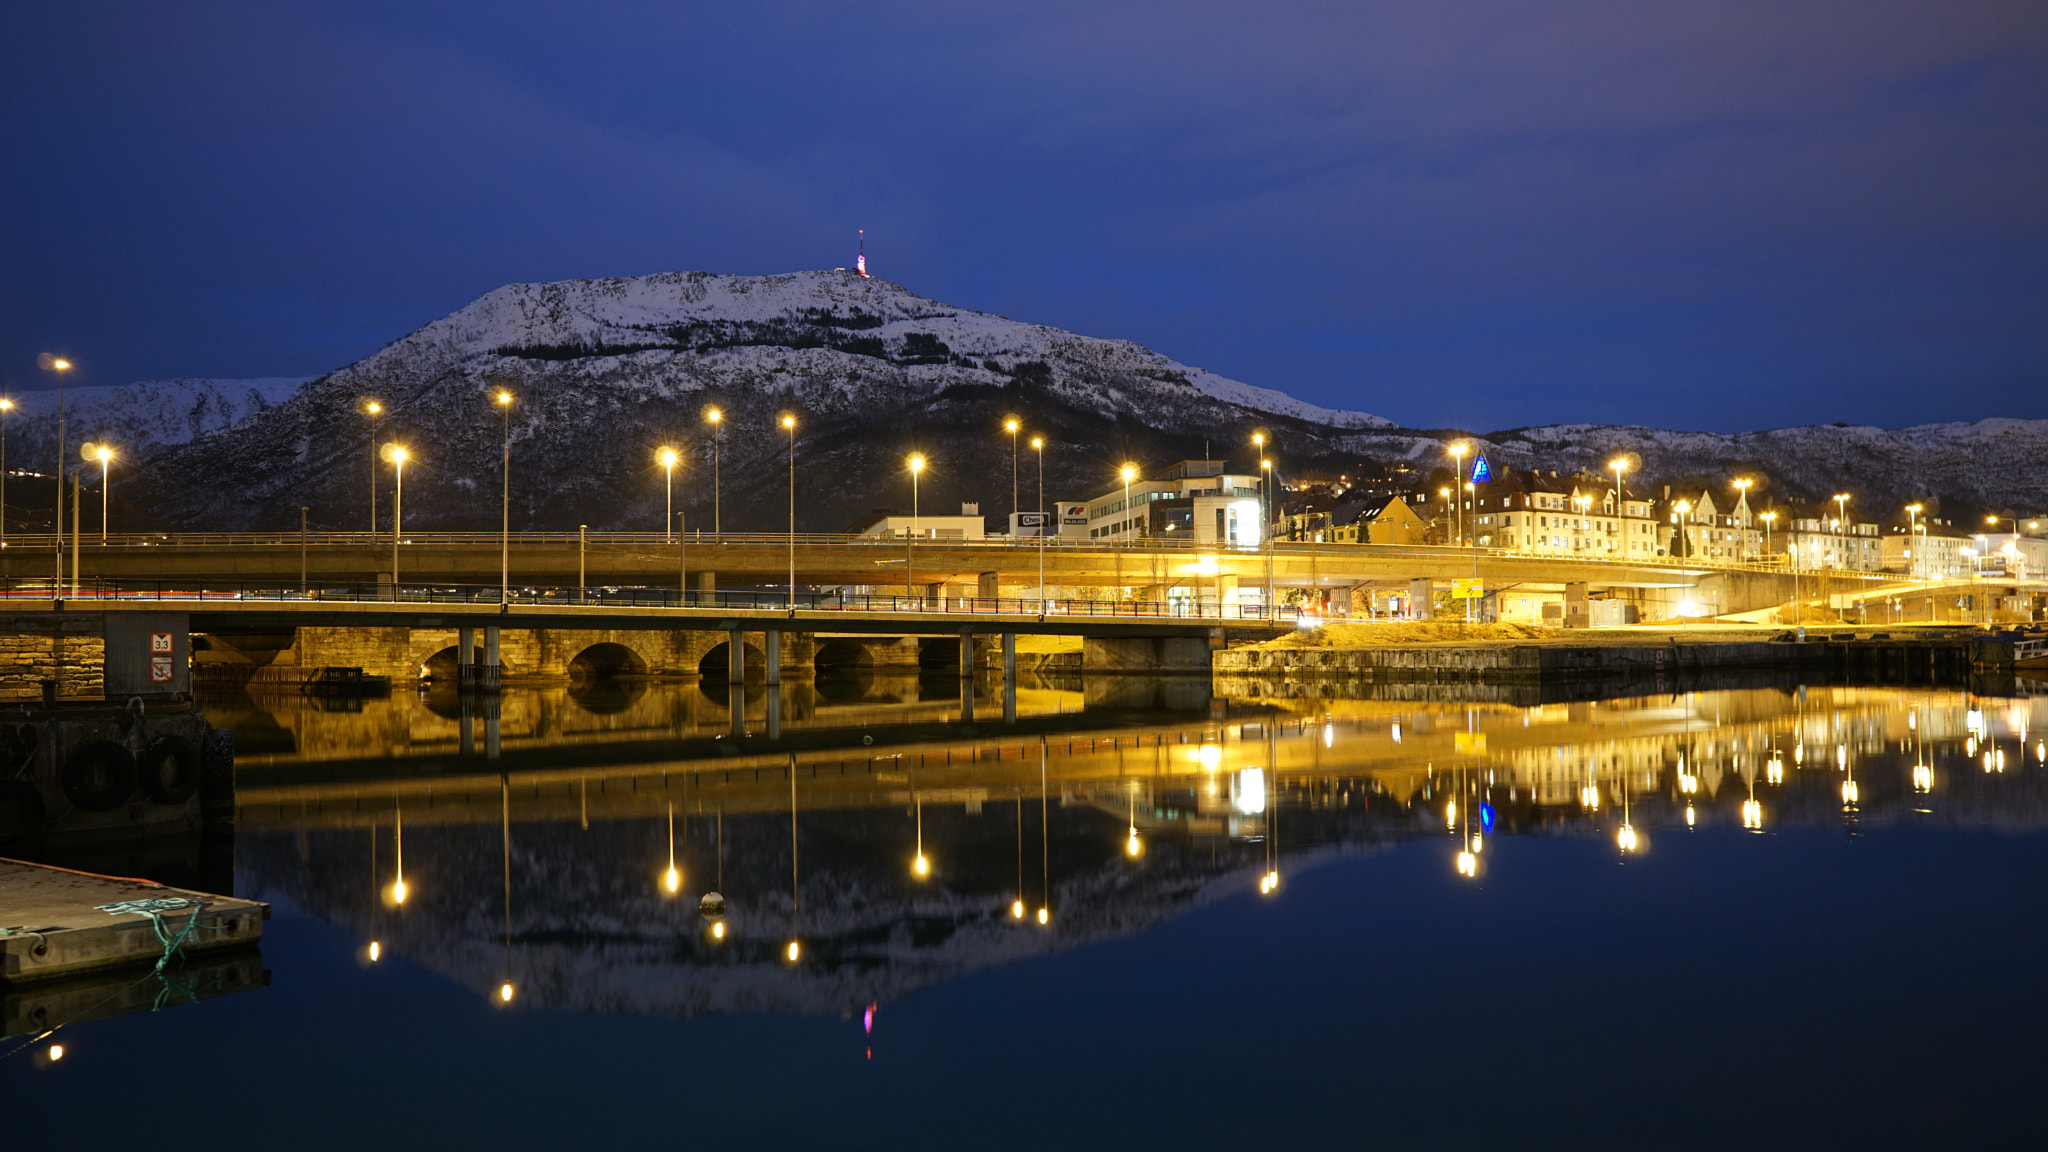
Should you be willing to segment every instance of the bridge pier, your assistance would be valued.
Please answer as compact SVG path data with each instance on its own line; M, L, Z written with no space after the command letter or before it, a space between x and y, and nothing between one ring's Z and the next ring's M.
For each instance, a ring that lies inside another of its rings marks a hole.
M1417 578L1409 580L1410 617L1415 620L1427 620L1434 617L1434 592L1433 581L1428 578Z
M467 625L457 628L457 675L458 690L462 692L474 691L476 685L476 674L477 670L474 658L475 629ZM465 706L465 718L468 713Z
M717 606L716 586L717 572L707 570L697 573L697 594L695 600L697 606Z
M744 632L738 628L731 628L728 633L728 681L736 685L743 684L745 673L745 657Z
M502 642L501 627L488 624L485 628L485 662L476 674L479 689L489 692L498 692L502 681ZM496 714L494 708L486 714L494 718ZM494 732L495 718L490 721ZM469 652L466 645L462 651Z
M1207 637L1170 637L1092 638L1083 640L1083 667L1087 672L1174 673L1207 673L1210 669L1210 643Z
M783 635L780 631L770 630L765 633L765 682L772 687L780 685L782 668L782 645ZM769 695L772 699L778 694L772 690Z
M1564 584L1564 609L1563 626L1568 629L1583 629L1589 627L1588 586L1585 582L1572 582Z

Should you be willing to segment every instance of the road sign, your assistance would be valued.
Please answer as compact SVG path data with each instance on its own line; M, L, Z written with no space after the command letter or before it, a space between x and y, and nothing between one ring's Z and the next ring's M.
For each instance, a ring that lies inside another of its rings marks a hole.
M174 652L172 632L151 632L150 637L150 652L155 653L170 653Z
M1480 599L1484 597L1483 582L1482 578L1454 578L1451 596L1455 599Z
M169 656L151 656L149 664L149 671L151 683L171 683L174 677L173 658Z
M1470 477L1471 482L1478 483L1490 482L1492 478L1489 462L1484 455L1476 456L1472 473Z

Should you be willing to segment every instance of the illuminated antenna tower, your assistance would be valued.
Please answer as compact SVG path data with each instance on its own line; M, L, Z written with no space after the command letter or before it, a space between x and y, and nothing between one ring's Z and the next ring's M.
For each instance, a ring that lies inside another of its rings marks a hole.
M857 253L856 268L857 273L864 277L869 275L865 261L864 248L864 229L859 231L859 248Z

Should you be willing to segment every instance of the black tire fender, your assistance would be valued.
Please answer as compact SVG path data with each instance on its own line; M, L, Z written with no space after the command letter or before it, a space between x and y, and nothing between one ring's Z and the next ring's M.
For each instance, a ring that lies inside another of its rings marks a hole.
M148 746L138 764L139 781L142 788L153 800L163 804L183 804L196 793L202 777L202 759L200 751L192 741L174 734L167 734L159 737Z
M137 780L136 759L124 746L108 741L93 741L85 744L72 754L61 773L61 789L73 805L86 811L109 811L126 802L134 793Z

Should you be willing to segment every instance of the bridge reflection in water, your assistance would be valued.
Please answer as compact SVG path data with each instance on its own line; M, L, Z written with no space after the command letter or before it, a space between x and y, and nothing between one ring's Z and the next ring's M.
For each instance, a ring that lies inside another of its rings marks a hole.
M1053 687L1017 726L967 725L899 685L891 695L817 706L808 740L678 737L663 749L619 743L636 708L657 728L694 708L651 688L629 708L572 718L574 699L507 696L506 714L556 717L530 730L589 762L512 764L454 757L434 698L393 700L379 723L407 740L370 760L368 742L333 737L327 712L275 708L265 715L301 745L254 755L242 773L239 853L245 888L290 900L348 928L384 957L401 956L515 1004L653 1013L850 1012L965 973L1144 928L1208 901L1250 891L1282 899L1288 877L1323 860L1424 837L1443 840L1446 865L1479 880L1517 833L1599 837L1618 855L1691 830L1924 823L2038 828L2048 816L2048 702L1954 691L1836 688L1724 690L1537 706L1349 700L1222 702L1183 712L1089 711L1084 692ZM717 922L698 915L698 895L717 889L728 903Z

